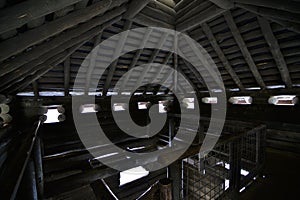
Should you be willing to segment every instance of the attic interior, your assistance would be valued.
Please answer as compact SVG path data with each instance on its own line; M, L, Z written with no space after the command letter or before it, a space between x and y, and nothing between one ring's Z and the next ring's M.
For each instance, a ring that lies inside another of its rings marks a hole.
M70 0L0 0L0 193L1 199L93 199L128 199L149 200L147 199L293 199L299 194L300 176L300 116L299 100L300 92L300 0Z

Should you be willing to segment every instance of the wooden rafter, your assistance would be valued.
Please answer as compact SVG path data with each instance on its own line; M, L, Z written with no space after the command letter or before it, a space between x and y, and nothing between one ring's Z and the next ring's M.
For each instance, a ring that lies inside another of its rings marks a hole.
M211 30L207 24L208 23L203 23L202 26L204 32L208 39L209 39L210 43L214 49L224 66L227 71L230 75L241 91L245 89L243 85L237 75L233 69L231 65L224 54Z
M228 0L208 0L215 4L221 8L228 10L233 8L234 7L234 3L232 1Z
M114 1L114 4L111 4L111 0L104 0L86 8L77 10L65 16L53 21L40 26L34 29L28 31L24 33L0 43L0 51L2 52L0 55L0 61L2 61L27 49L27 48L37 44L74 26L87 21L94 17L102 14L108 10L120 5L127 1L123 0ZM83 31L88 29L82 29Z
M173 54L172 52L169 52L166 57L163 63L161 64L166 65L167 65ZM156 74L154 77L155 80L161 73L162 73L165 68L166 67L162 67ZM166 76L165 79L164 79L160 82L163 83L167 80ZM155 94L159 91L161 87L159 87L158 90L155 91ZM145 93L148 89L150 88L146 88Z
M233 18L230 12L226 12L224 15L226 21L232 33L234 38L238 45L249 67L257 82L262 89L265 89L266 87L266 86L263 80L249 51L242 37L236 24L235 23Z
M236 4L237 6L243 8L259 15L260 15L277 19L287 21L298 24L300 20L300 14L291 13L286 11L277 10L270 8L261 7L250 5L240 4Z
M205 86L204 80L202 78L200 73L199 75L199 72L191 65L193 64L191 64L184 59L182 59L184 63L190 72L191 71L193 73L197 80L201 85Z
M154 18L152 17L150 17L142 13L140 13L134 17L133 21L137 23L145 26L154 27L160 27L164 28L173 29L175 28L175 26L174 24L170 24Z
M298 2L291 0L285 0L284 2L281 0L233 0L234 2L239 3L250 5L258 6L263 7L276 9L277 10L281 10L293 13L300 13L300 8L299 10L300 4L300 2ZM223 0L219 0L221 1Z
M258 20L263 33L266 40L270 48L272 54L276 62L278 68L280 72L282 78L287 87L290 88L292 87L292 82L290 77L288 68L285 60L280 49L280 47L277 40L274 35L271 27L269 23L266 19L259 17Z
M207 9L205 11L201 12L194 16L189 18L189 19L177 24L176 29L177 30L182 32L185 31L189 30L196 27L209 20L225 12L226 10L223 9L215 6L214 4Z
M24 74L24 77L18 79L18 80L11 83L2 88L1 87L1 91L5 90L12 94L16 93L16 92L24 90L27 86L31 84L32 82L37 80L48 72L52 69L57 65L61 63L65 60L74 52L81 46L84 44L82 43L78 44L77 44L70 48L66 50L62 53L58 53L55 57L50 59L46 61L42 64L38 66L36 66L37 69L33 75L30 74L32 73L28 73Z
M23 78L20 78L20 74L19 76L17 76L20 80L18 81L22 81L22 79L24 79L24 75L29 74L27 75L35 74L23 81L23 84L11 90L11 92L15 92L29 84L33 81L36 80L53 68L48 66L54 66L62 62L71 54L75 51L87 41L88 41L96 35L101 33L104 29L121 20L121 16L116 17L114 16L110 16L113 17L113 18L108 21L100 26L93 29L89 31L84 34L83 33L84 37L75 38L67 42L73 44L77 44L70 47L68 46L70 45L64 46L64 45L59 48L52 50L51 53L47 53L48 60L44 61L37 66L38 65L32 65L37 67L34 67L34 71L28 71L24 73L22 73L23 77ZM4 90L10 87L6 87L2 89ZM25 67L21 69L25 70ZM68 49L66 51L66 48L70 48ZM31 77L32 81L30 79Z
M176 15L176 19L177 23L184 21L196 15L200 12L204 10L212 5L210 1L205 1L198 0L194 1L189 1L192 3L190 3L185 7L183 9L179 10L178 11Z
M95 36L93 40L94 41L93 44L94 42L91 58L90 56L90 61L89 66L87 72L85 83L85 94L88 94L91 80L94 68L95 68L97 55L98 55L98 51L96 49L94 52L94 50L101 41L103 31L101 34L100 32L100 35Z
M282 20L277 19L270 17L269 18L270 20L275 22L281 25L287 29L288 30L298 33L300 33L300 24L296 24L296 23L289 22Z
M61 50L66 49L71 46L78 41L82 41L86 40L86 37L91 37L86 35L92 35L92 30L94 31L101 29L101 25L113 19L114 18L119 16L126 11L126 6L124 5L106 13L105 17L97 17L89 21L78 26L74 29L69 30L49 41L43 43L32 50L28 52L25 52L15 57L14 59L7 63L4 63L0 69L0 73L2 76L17 69L23 65L28 64L38 58L39 63L42 63L43 61L41 58L49 52L59 47ZM32 63L31 66L35 66Z
M154 61L159 53L160 49L161 49L165 42L168 37L168 33L163 33L163 34L160 39L157 45L157 49L155 49L150 58L148 62L148 64L150 64L151 65ZM140 86L141 84L148 72L148 70L144 69L146 70L143 70L141 75L140 75L138 80L136 84L134 84Z
M152 0L142 0L144 1L138 0L132 0L128 7L127 11L124 15L124 18L130 20L134 18L146 5L147 7L147 4Z
M70 57L68 57L64 62L64 92L65 96L69 96L70 82Z
M106 96L109 88L111 84L111 81L113 77L115 71L118 63L118 59L117 59L111 64L105 83L103 89L103 93L102 95ZM128 32L124 32L126 33L122 34L120 38L116 47L115 46L115 51L113 57L113 58L120 54L122 51L129 33ZM130 29L132 24L132 21L128 20L126 20L124 27L124 31L126 31Z
M121 92L123 91L126 84L127 84L128 80L129 79L131 75L131 71L130 70L134 68L136 65L143 51L143 49L148 41L149 38L152 32L152 31L151 27L148 32L146 32L141 43L140 42L139 50L137 50L134 56L132 61L131 62L129 67L128 68L129 73L128 74L125 78L122 85L121 86L120 90Z
M50 0L41 0L37 1L33 0L28 0L30 1L25 1L14 6L3 9L0 13L0 34L20 27L25 24L33 20L51 13L63 8L81 1L82 0L66 0L62 1Z

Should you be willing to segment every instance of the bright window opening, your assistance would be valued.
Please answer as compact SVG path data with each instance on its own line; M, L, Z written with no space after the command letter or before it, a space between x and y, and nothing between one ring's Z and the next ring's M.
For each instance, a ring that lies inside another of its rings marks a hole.
M138 102L138 109L142 110L147 109L148 109L148 108L151 103L149 102Z
M149 171L140 166L140 167L133 168L122 172L120 172L120 186L122 186L126 184L134 181L147 176L149 175Z
M27 97L25 96L29 97L33 97L34 95L34 93L32 92L21 92L16 95L18 96L24 96Z
M128 96L132 94L129 92L122 92L121 95L127 95Z
M206 104L217 104L218 102L218 98L216 97L204 97L206 98L202 98L202 102Z
M127 107L127 104L123 103L114 103L113 106L113 111L125 111Z
M225 190L229 189L230 185L230 180L229 179L225 179Z
M195 102L194 98L184 98L182 101L185 108L188 109L195 109L195 107L194 100Z
M81 105L80 107L80 111L82 114L87 113L97 113L99 110L99 106L95 104L84 104L86 105Z
M158 92L157 95L164 95L166 93L162 92Z
M167 112L167 108L166 108L169 102L167 101L159 101L159 113L166 113Z
M274 96L270 97L268 101L270 103L268 104L278 105L289 106L293 106L299 102L298 96L297 98L295 95L281 95L279 96Z
M46 114L47 118L47 120L43 123L56 123L60 122L59 120L59 116L62 114L60 113L59 112L57 108L48 108L48 110Z
M230 103L238 105L251 105L253 101L253 98L249 96L241 96L239 97L231 97L229 100Z

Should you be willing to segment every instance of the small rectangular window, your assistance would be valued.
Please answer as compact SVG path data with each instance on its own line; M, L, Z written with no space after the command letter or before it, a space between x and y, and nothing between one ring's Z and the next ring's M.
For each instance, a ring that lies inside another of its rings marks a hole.
M141 110L148 109L148 107L150 104L150 102L138 102L138 109Z
M80 111L82 114L89 113L97 113L99 110L99 106L95 104L85 104L80 106Z
M114 103L113 106L113 111L123 111L127 109L127 104L123 103Z
M249 96L240 96L238 97L231 97L229 100L230 103L237 105L251 105L253 101L253 98Z
M122 186L126 184L134 181L147 176L149 175L149 171L148 171L141 166L139 167L134 168L121 172L120 173L120 186Z
M159 113L166 113L167 112L167 108L166 108L168 104L168 101L159 101Z
M218 98L216 97L204 97L206 98L202 98L202 102L206 104L217 104L218 102Z
M57 108L48 108L48 110L46 114L47 118L45 122L43 123L56 123L60 122L58 118L61 114L62 113L59 113Z
M299 100L297 96L293 95L282 95L278 96L271 96L268 101L270 103L268 104L278 105L289 106L293 106L297 104Z
M194 100L195 102L194 98L184 98L182 101L183 104L186 109L195 109Z

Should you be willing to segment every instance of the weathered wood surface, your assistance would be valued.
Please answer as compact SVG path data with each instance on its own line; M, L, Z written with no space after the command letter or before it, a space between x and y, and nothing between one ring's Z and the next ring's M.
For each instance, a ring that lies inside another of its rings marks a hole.
M36 19L63 8L76 3L80 2L82 0L71 0L59 1L59 2L55 0L39 0L41 1L29 0L31 1L27 1L17 4L14 6L6 8L0 11L0 34L10 30L18 28L32 20Z
M263 80L249 51L246 44L245 43L235 23L231 13L230 12L226 12L224 15L225 18L228 25L232 32L233 36L235 39L247 63L257 82L262 89L265 89L266 87L266 86Z
M111 0L104 0L90 6L86 8L75 11L58 19L40 26L37 28L27 31L24 33L10 39L4 41L0 43L0 49L2 53L0 55L0 62L8 58L21 52L27 48L37 44L70 28L84 22L88 21L94 17L102 14L108 10L117 7L127 1L123 0L114 1L114 3L111 3ZM81 31L87 30L86 28Z

